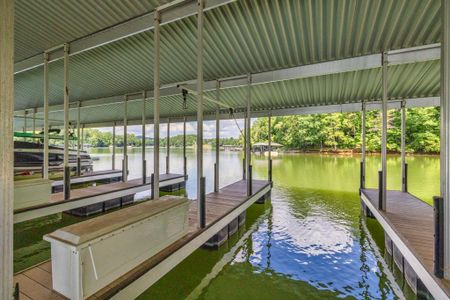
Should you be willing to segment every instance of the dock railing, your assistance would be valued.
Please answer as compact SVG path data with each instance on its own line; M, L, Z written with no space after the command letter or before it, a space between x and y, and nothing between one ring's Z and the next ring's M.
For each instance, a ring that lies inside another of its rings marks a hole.
M433 196L434 218L434 275L439 278L443 278L443 274L444 246L444 224L443 220L444 214L444 202L442 197L438 196Z

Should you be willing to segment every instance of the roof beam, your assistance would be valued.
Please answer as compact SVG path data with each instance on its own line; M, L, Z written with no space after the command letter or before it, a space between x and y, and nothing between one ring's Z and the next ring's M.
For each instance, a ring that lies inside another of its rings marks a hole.
M70 55L72 56L128 37L146 31L153 29L154 16L154 12L152 11L100 31L70 42ZM197 5L196 1L175 1L166 5L156 8L161 11L161 26L197 14ZM15 63L14 68L14 74L16 74L33 69L42 65L44 60L43 53L36 55ZM235 0L208 0L205 5L205 11L234 2ZM51 53L49 60L54 61L62 59L64 55L62 48Z
M381 67L381 54L368 55L344 59L294 67L252 74L252 79L253 85L264 84L279 81L297 79L334 74L346 72L359 71ZM428 46L402 49L389 52L388 56L390 65L436 60L440 58L440 44L434 44ZM182 86L189 90L195 90L196 86L196 79L189 81L166 85L161 88L161 97L170 96L180 94L179 86ZM123 95L118 95L109 97L85 100L80 100L80 107L91 107L117 103L123 103L124 99ZM241 87L247 85L247 74L228 78L217 79L221 82L221 89ZM205 91L211 91L215 90L217 80L205 81L204 88ZM129 95L128 101L136 101L141 100L142 91L138 91ZM54 105L49 108L49 112L62 111L63 105ZM148 99L153 98L153 91L148 89L147 94ZM39 108L36 112L42 112L43 108Z

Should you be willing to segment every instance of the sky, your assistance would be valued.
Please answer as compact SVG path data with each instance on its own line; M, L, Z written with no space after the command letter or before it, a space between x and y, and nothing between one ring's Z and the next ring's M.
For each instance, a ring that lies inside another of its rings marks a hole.
M244 119L237 119L236 121L232 120L220 120L220 136L226 138L233 137L238 138L240 134L238 127L235 122L237 122L241 130L245 129L244 128ZM204 121L203 130L203 134L205 139L215 138L215 120L213 121ZM170 126L170 136L183 135L183 123L182 122L178 123L172 123ZM134 133L137 137L142 135L142 125L133 125L128 127L128 133ZM197 122L187 122L186 127L187 134L196 134ZM167 124L160 124L160 138L166 137L167 133ZM153 137L153 125L149 124L146 127L146 137ZM123 135L123 127L119 125L116 129L116 134ZM112 127L105 127L101 128L97 128L101 131L108 132L112 132ZM251 119L252 123L257 119Z

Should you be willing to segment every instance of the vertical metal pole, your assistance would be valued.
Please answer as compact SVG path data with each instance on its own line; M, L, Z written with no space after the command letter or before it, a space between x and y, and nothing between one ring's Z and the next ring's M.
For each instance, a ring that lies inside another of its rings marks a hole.
M81 104L82 103L78 102L77 107L77 175L80 176L81 174L81 158L80 156L81 144L80 129L81 131L80 124L81 108Z
M388 62L387 53L383 51L382 58L382 129L381 152L381 160L382 180L381 185L381 201L382 209L385 210L387 209L386 204L386 197L387 193L386 189L387 167L387 114L388 82L387 66Z
M364 189L365 187L366 171L366 113L367 111L366 106L366 102L363 101L362 104L361 125L361 160L360 181L361 179L360 185L360 189Z
M170 118L168 118L167 125L167 136L166 143L167 141L166 150L166 174L169 174L170 170Z
M402 190L403 192L407 192L407 177L406 170L407 172L406 161L406 144L405 140L406 132L406 115L405 102L404 99L401 103L401 174Z
M450 141L449 137L450 131L450 0L441 0L441 13L442 23L441 38L441 94L440 102L441 112L441 169L441 196L444 200L444 236L447 237L450 235L450 153ZM444 278L450 279L450 238L444 238Z
M14 93L14 63L13 59L14 55L14 0L0 0L0 40L1 42L0 51L0 132L2 137L0 140L0 151L2 159L0 161L0 269L0 299L11 299L13 295L13 200L14 196L13 169L13 129Z
M115 167L116 150L116 123L115 121L113 125L112 140L112 170L115 170L116 166Z
M48 180L49 176L49 120L49 84L48 67L48 63L49 57L47 51L44 54L44 125L43 132L44 130L43 164L43 178Z
M32 131L33 135L35 134L36 130L36 116L37 108L34 108L33 111L33 118L32 127Z
M128 119L127 121L128 108L128 95L125 96L124 107L124 114L123 129L124 133L123 140L123 152L122 173L122 180L123 182L127 182L128 178L128 154L127 156L128 150L127 125L128 121Z
M251 106L251 89L252 79L250 74L248 77L247 97L246 130L246 167L248 180L247 181L247 195L250 196L252 192L252 177L250 176L251 168L251 116L250 112Z
M247 168L246 169L247 164L246 162L247 160L246 142L247 140L247 124L246 120L247 116L245 111L244 122L244 137L243 148L244 152L243 165L243 180L246 180L246 176Z
M187 165L186 148L186 117L184 117L183 120L183 156L184 161L183 163L184 169L184 173L185 181L187 178Z
M268 181L271 182L272 182L272 158L271 154L272 150L272 146L271 125L271 113L269 113L268 120L268 160Z
M203 228L205 224L205 203L201 203L206 199L202 193L206 192L202 187L202 179L204 182L203 173L203 91L204 87L203 76L203 57L204 53L203 44L203 33L204 15L203 11L204 7L204 0L198 0L198 15L197 19L198 23L197 30L198 35L197 40L197 176L198 210L199 227Z
M146 159L146 152L145 154L146 149L145 145L146 141L146 97L146 91L143 91L142 112L142 163L142 178L143 184L145 184L147 180Z
M68 84L69 78L69 73L68 69L69 65L69 44L65 42L64 47L64 199L70 199L70 177L69 154L69 121L70 123L69 116L69 88Z
M82 124L81 129L81 150L84 151L84 136L85 138L84 134L84 130L85 126L86 125Z
M154 167L153 178L154 178L152 186L153 199L159 199L159 142L160 103L160 15L159 11L155 11L154 28Z
M216 112L216 155L215 164L214 191L217 192L219 191L219 163L220 155L219 157L220 145L220 114L219 107L217 107ZM216 100L220 102L220 81L216 81Z
M24 119L23 117L24 122L23 133L25 134L27 131L27 119L28 111L26 110L24 110ZM26 136L23 137L24 141L28 141L27 140Z

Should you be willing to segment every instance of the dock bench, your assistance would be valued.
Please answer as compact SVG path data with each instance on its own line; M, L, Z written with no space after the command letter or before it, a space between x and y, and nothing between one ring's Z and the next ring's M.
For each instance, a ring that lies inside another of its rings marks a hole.
M165 196L158 200L148 201L66 227L44 236L44 240L51 242L53 290L71 299L84 299L98 291L182 237L188 233L188 220L189 200L183 197L173 196Z

